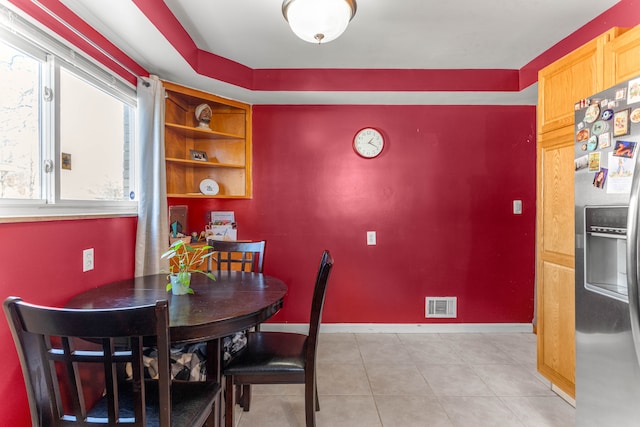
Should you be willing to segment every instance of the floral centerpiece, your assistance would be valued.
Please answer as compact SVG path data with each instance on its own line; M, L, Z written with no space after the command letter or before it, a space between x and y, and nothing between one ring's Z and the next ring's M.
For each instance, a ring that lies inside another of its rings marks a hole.
M191 273L199 273L205 275L215 281L215 276L210 272L203 271L198 268L205 260L213 254L210 250L213 246L205 245L194 248L181 240L176 240L161 257L169 259L170 263L170 273L168 277L169 281L166 286L167 291L171 290L175 295L190 294L195 293L190 286Z

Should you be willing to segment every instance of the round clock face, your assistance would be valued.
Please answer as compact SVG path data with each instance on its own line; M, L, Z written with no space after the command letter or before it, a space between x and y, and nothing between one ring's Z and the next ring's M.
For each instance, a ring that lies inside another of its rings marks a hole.
M364 128L356 133L353 143L353 148L357 154L365 158L373 158L377 156L382 152L384 145L384 139L381 133L377 130L373 128Z

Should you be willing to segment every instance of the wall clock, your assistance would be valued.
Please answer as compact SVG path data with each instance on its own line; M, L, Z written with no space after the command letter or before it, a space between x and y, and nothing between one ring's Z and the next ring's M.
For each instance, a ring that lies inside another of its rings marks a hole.
M368 127L358 131L355 136L353 142L353 147L356 153L362 157L368 159L376 157L381 154L384 147L384 138L380 131L374 128Z

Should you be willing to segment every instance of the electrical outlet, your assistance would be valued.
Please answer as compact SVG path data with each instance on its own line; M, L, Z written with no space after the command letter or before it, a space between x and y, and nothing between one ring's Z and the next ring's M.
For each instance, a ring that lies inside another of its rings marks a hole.
M374 231L367 231L367 245L376 245L376 232Z
M83 250L83 272L89 271L94 269L94 248L91 248Z

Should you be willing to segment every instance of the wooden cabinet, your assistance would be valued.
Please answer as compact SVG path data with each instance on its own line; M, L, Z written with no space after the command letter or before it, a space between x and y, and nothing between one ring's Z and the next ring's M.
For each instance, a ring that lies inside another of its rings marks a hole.
M625 33L625 29L613 28L541 70L538 77L537 172L536 288L537 304L536 328L538 349L537 360L538 371L571 397L575 397L575 295L574 212L574 123L575 103L608 87L604 73L612 73L610 61L614 54L610 48L614 45L620 46L616 51L621 65L615 67L621 75L627 73L631 59L622 59L624 46L630 46L631 42L617 44L618 37Z
M538 134L573 125L574 113L574 103L604 89L604 48L621 30L614 28L561 58L555 62L540 70L538 77Z
M606 45L604 49L605 65L605 88L639 76L640 74L640 25L616 38Z
M250 105L222 98L208 93L167 82L163 82L166 91L165 112L165 147L167 190L167 197L206 198L252 198L251 164L251 110ZM200 127L194 110L201 104L207 104L213 110L208 129ZM218 184L219 190L216 195L205 195L200 190L200 183L206 179L212 179ZM203 155L193 154L193 150L206 153L206 161L202 160Z
M537 207L538 211L537 224L537 255L536 284L538 313L537 318L537 369L554 384L571 396L575 397L575 305L574 270L574 154L573 127L565 127L539 136L537 151Z

